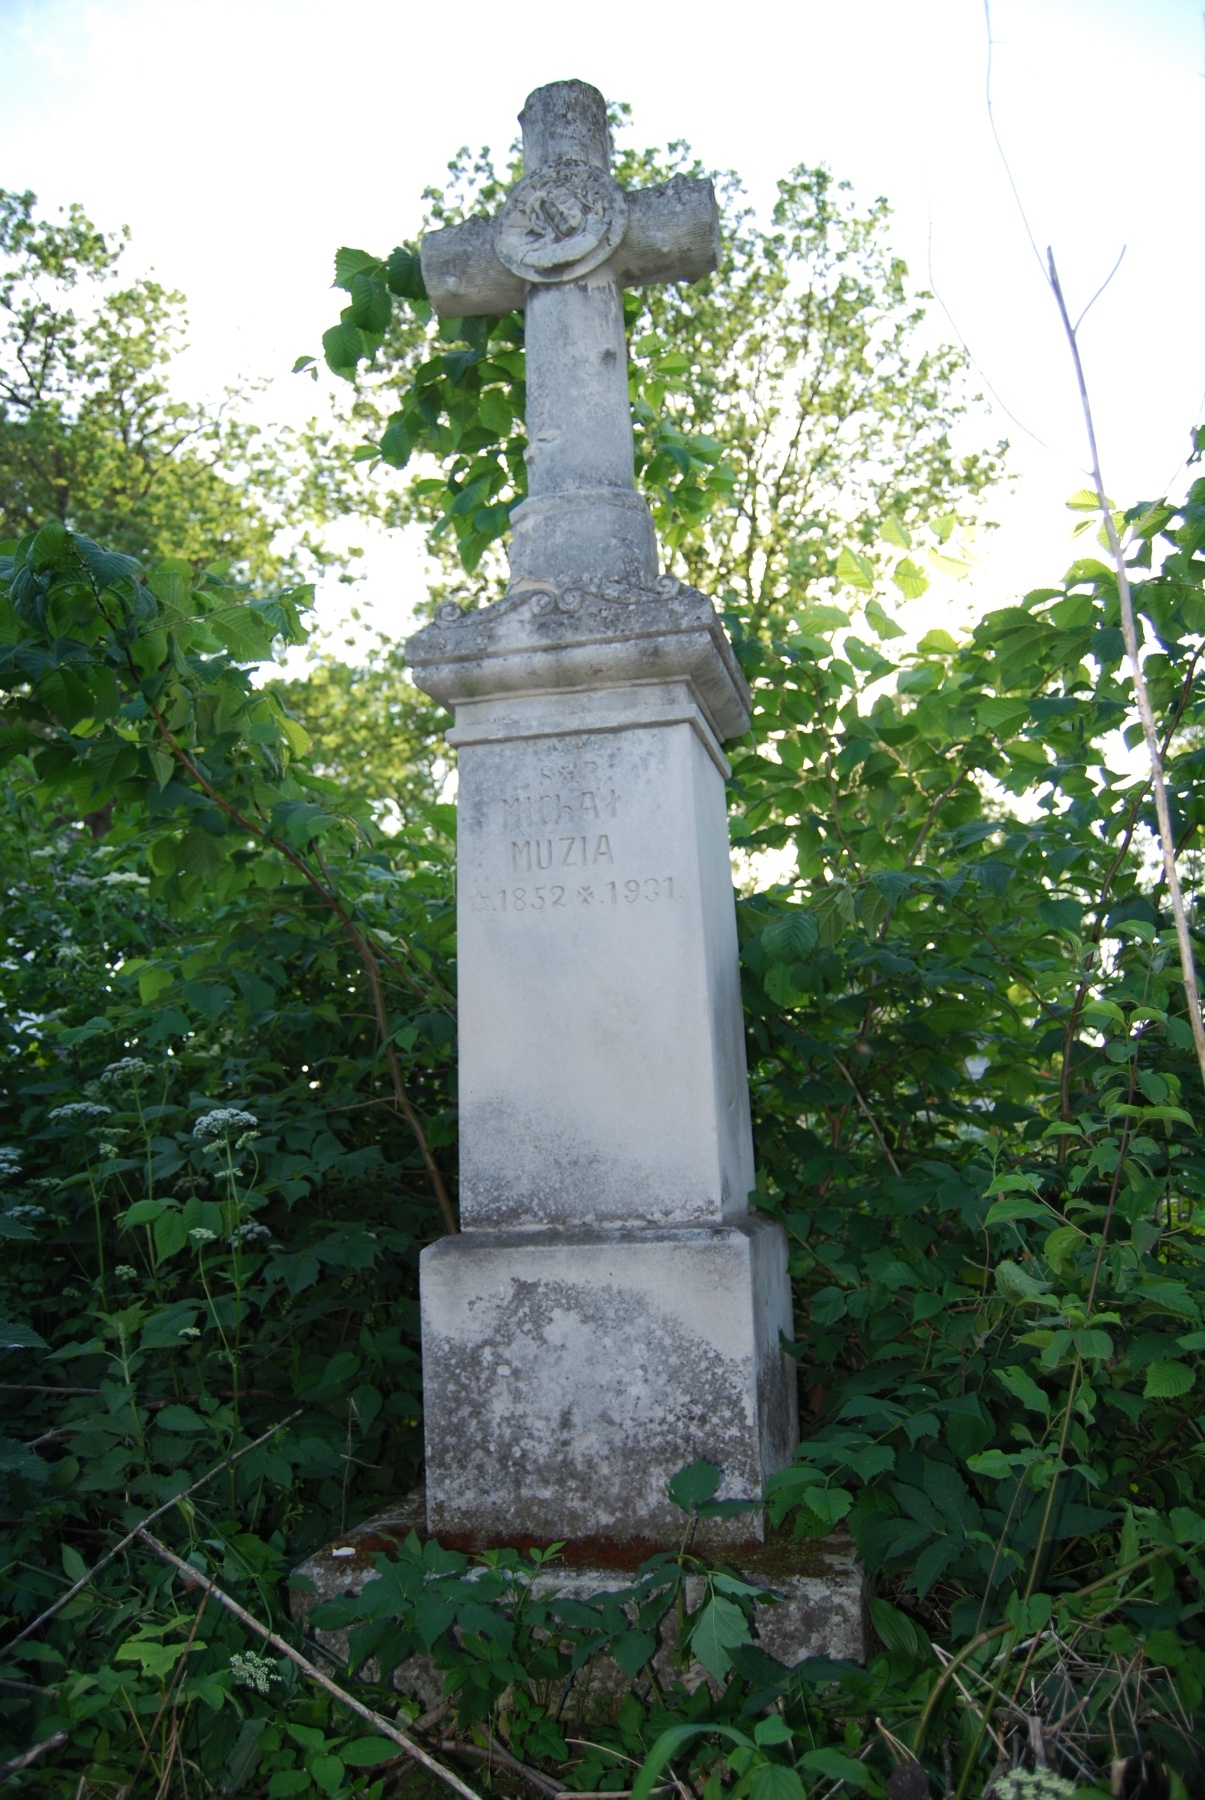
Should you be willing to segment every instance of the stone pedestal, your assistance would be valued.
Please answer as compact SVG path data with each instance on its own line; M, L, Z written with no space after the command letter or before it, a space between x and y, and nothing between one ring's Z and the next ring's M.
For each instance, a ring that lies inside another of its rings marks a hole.
M719 1498L759 1498L766 1473L790 1459L796 1433L779 1336L792 1328L779 1226L764 1217L747 1217L731 1225L531 1233L470 1231L427 1248L421 1266L429 1530L446 1543L524 1545L567 1539L590 1542L595 1555L672 1546L682 1539L685 1518L666 1496L666 1482L680 1467L704 1457L726 1471ZM699 1521L694 1541L701 1551L761 1541L761 1514Z
M799 1542L781 1530L756 1549L740 1553L736 1571L752 1585L766 1589L774 1599L754 1604L752 1624L759 1648L788 1668L816 1657L865 1663L870 1641L864 1576L849 1539L838 1535L824 1541ZM427 1507L421 1488L307 1558L292 1572L290 1614L307 1635L345 1664L349 1649L347 1631L307 1627L308 1612L321 1602L358 1595L377 1576L375 1557L388 1554L413 1531L423 1540ZM568 1545L564 1556L529 1578L532 1594L543 1597L554 1595L588 1602L626 1589L637 1579L634 1559L619 1567L593 1565L576 1557L580 1546ZM570 1693L553 1697L562 1718L587 1719L609 1713L626 1692L646 1687L644 1673L634 1682L608 1656L597 1656L579 1674ZM385 1680L398 1692L416 1697L424 1709L438 1707L444 1696L445 1674L432 1655L418 1653L390 1671L367 1665L365 1678ZM652 1666L667 1687L679 1679L692 1690L710 1678L698 1662L681 1670L673 1659L678 1643L676 1614L672 1609L660 1621ZM702 1577L690 1576L683 1599L689 1612L704 1598Z
M785 1238L779 1225L746 1212L754 1179L721 742L747 729L747 692L710 600L672 580L647 587L517 581L505 600L474 614L449 607L407 646L417 685L453 709L459 762L458 944L462 1233L424 1252L421 1276L429 1528L445 1541L468 1546L572 1539L606 1552L676 1546L684 1521L664 1492L676 1470L703 1457L725 1470L721 1497L759 1499L767 1477L791 1458L797 1435L794 1367L781 1342L792 1332ZM701 1525L699 1547L744 1546L763 1537L761 1512Z

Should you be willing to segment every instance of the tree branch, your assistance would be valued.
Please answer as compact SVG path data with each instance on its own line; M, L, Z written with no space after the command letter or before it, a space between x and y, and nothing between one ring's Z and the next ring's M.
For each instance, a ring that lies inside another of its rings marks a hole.
M261 1639L292 1661L302 1672L339 1702L397 1745L432 1774L452 1788L465 1800L480 1800L480 1796L457 1775L389 1720L365 1705L341 1688L285 1640L262 1624L199 1570L179 1557L142 1527L134 1534L161 1560L178 1571L192 1584L197 1585Z
M1073 361L1090 452L1093 483L1116 573L1123 635L1133 674L1134 687L1149 757L1163 863L1173 913L1188 1013L1203 1087L1205 1083L1205 1035L1192 941L1176 861L1175 841L1167 797L1162 750L1141 659L1134 606L1126 562L1103 482L1093 418L1075 328L1071 323L1051 248L1047 253L1048 278L1064 327Z

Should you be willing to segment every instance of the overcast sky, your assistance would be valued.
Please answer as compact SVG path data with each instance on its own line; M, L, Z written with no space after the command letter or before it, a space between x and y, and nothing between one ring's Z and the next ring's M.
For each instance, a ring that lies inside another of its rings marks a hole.
M343 7L310 0L0 0L0 186L35 189L45 210L78 199L100 225L131 225L132 263L187 293L191 319L190 396L216 392L230 376L273 377L276 415L293 417L315 390L287 371L337 317L330 258L340 242L386 252L416 227L422 192L461 144L506 146L527 91L547 81L575 75L632 104L637 142L686 137L707 165L737 168L757 205L770 206L776 177L796 163L824 161L866 200L885 193L895 209L894 240L919 282L938 290L943 334L963 338L995 400L982 438L1011 437L1020 492L991 508L1003 522L970 592L979 605L1055 576L1070 556L1065 497L1083 483L1086 451L1058 320L992 136L987 106L988 37L982 0L753 0L744 6L528 2L520 7L365 0ZM1073 312L1087 303L1125 246L1123 264L1082 330L1107 482L1118 501L1154 496L1176 480L1205 397L1205 245L1199 223L1205 37L1200 0L993 0L991 91L997 126L1039 250L1053 244ZM413 559L375 552L365 595L381 627L404 623Z

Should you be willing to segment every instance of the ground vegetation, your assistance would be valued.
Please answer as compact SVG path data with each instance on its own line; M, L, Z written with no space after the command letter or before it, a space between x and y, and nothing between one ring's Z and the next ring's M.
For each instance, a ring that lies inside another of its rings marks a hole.
M15 1790L50 1796L208 1794L379 1796L422 1780L504 1792L693 1793L705 1800L944 1794L1051 1800L1118 1781L1173 1796L1202 1791L1205 1288L1202 1102L1135 708L1114 566L1089 535L1061 578L984 614L969 636L904 634L892 603L952 541L949 488L904 505L898 483L825 531L823 580L741 587L739 554L721 603L756 700L751 735L733 747L733 836L778 875L738 901L759 1176L756 1204L782 1219L790 1238L806 1440L765 1501L796 1554L835 1528L851 1532L874 1586L869 1661L775 1665L751 1632L749 1583L692 1555L691 1519L710 1505L719 1472L698 1464L675 1480L683 1545L639 1570L622 1596L590 1605L529 1587L543 1552L467 1558L410 1538L360 1594L312 1618L349 1632L346 1664L305 1646L286 1609L290 1566L411 1482L422 1457L414 1271L418 1248L455 1222L453 811L421 777L392 836L325 768L286 698L250 677L273 647L301 637L307 593L242 586L187 559L139 563L52 518L0 551L3 963L0 1328L4 1567L0 1717ZM1117 510L1192 930L1197 931L1205 599L1205 480L1192 473L1187 498ZM419 1649L444 1672L445 1704L424 1714L379 1673ZM477 450L448 440L445 488L415 498L451 517ZM579 1718L570 1703L609 1657L627 1690ZM441 383L490 360L465 343L436 352ZM652 1664L672 1620L679 1662ZM640 473L658 507L671 505L646 458Z

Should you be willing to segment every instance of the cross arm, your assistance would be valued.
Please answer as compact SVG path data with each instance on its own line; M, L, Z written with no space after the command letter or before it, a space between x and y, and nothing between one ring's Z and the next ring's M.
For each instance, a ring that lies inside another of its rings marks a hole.
M528 285L501 262L494 249L495 220L477 216L459 224L424 235L420 246L421 270L427 293L440 316L454 318L505 314L524 307Z
M624 235L608 266L623 286L643 286L668 281L697 281L716 268L720 252L718 214L712 183L707 180L676 176L664 184L627 192L627 223ZM428 295L441 317L460 317L503 314L524 307L529 285L502 263L495 250L496 221L479 216L424 236L421 246L421 268Z
M627 191L628 227L611 263L623 287L637 287L672 281L695 282L717 268L720 255L719 221L713 185L709 180L677 176L658 186Z

